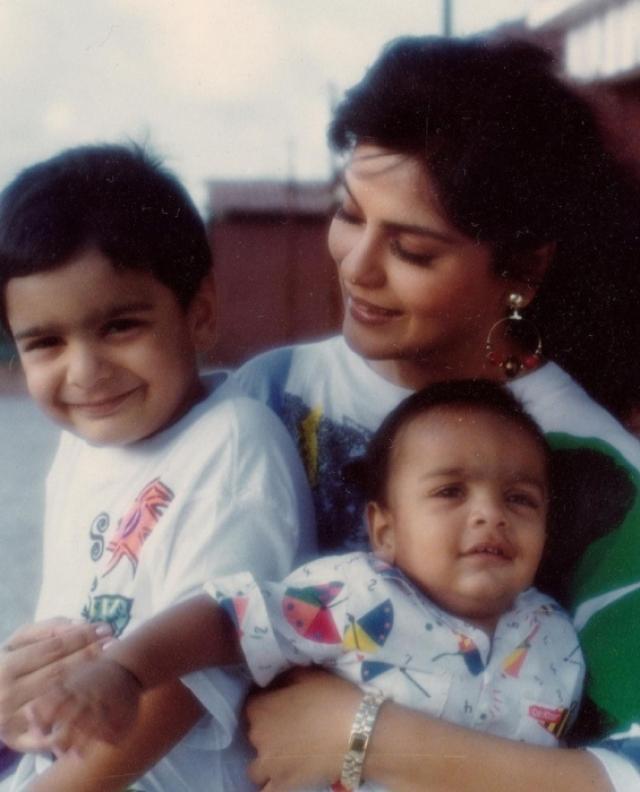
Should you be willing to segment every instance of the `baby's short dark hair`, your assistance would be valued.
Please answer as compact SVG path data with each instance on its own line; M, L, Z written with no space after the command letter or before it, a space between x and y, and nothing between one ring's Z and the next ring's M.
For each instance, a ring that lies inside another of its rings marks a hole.
M181 305L187 306L211 267L211 256L204 224L187 192L172 173L165 169L157 158L138 145L103 144L72 148L22 171L6 188L0 198L0 288L2 296L2 320L6 327L4 296L6 284L10 279L56 269L89 248L97 249L117 268L130 268L149 272L175 294Z
M487 380L459 380L436 383L413 394L399 404L385 419L370 440L365 457L352 467L351 472L357 479L364 492L366 499L386 505L387 488L394 446L400 433L411 421L436 409L460 408L493 414L510 421L531 436L539 446L544 458L546 471L550 471L551 450L540 428L510 391L498 383Z

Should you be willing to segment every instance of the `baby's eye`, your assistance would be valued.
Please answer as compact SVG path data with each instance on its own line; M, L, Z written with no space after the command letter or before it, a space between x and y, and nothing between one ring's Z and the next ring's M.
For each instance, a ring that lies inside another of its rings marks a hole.
M507 501L517 506L522 506L534 509L538 509L540 505L539 499L529 493L523 492L512 492L507 494Z
M447 485L436 490L434 494L436 497L447 498L453 499L461 496L464 492L464 488L460 485Z
M138 328L143 324L142 320L132 317L127 318L121 318L112 320L105 324L103 328L104 335L122 334Z

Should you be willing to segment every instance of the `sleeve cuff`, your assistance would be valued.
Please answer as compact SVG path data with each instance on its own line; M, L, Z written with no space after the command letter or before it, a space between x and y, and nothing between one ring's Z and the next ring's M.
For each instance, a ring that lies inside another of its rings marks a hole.
M611 750L593 747L588 747L587 750L598 759L603 766L615 791L618 792L640 792L640 774L637 767L629 760L621 754Z
M272 623L265 597L270 595L265 583L265 595L250 573L244 572L208 583L205 587L205 591L222 606L231 618L236 628L245 662L254 681L261 686L267 686L279 673L291 666L282 650L272 627Z

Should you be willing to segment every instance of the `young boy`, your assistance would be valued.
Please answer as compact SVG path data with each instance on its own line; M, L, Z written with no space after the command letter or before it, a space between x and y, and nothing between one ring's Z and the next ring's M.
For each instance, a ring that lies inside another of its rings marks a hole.
M222 377L200 377L196 357L213 343L215 308L210 256L204 225L185 191L169 173L139 148L108 145L72 149L26 170L4 191L0 207L0 281L3 319L17 346L31 396L64 430L47 482L43 578L36 618L64 616L103 623L102 632L125 636L156 613L200 591L213 572L224 575L249 567L258 578L286 575L299 547L306 550L313 528L306 481L288 437L267 408L245 398L233 398L217 389ZM252 790L245 776L245 750L236 737L237 712L247 688L240 675L210 670L157 690L142 699L140 716L127 738L116 746L90 744L81 759L68 752L52 765L51 756L25 755L14 777L12 789L57 791L121 789L153 766L135 785L135 790Z
M45 727L60 720L112 739L118 738L113 726L132 721L139 693L171 677L205 665L245 661L255 681L264 686L291 665L320 664L369 691L364 708L369 728L384 697L445 719L507 737L555 746L573 717L580 695L585 668L571 621L550 598L531 588L544 548L549 494L549 449L539 429L510 394L496 383L462 381L437 384L411 396L389 415L371 441L364 463L368 523L373 554L357 553L320 559L300 568L279 584L257 584L250 572L210 582L207 588L213 599L203 595L151 620L132 636L109 645L96 663L86 665L67 685L34 706ZM358 786L363 756L346 758L342 781L347 790Z

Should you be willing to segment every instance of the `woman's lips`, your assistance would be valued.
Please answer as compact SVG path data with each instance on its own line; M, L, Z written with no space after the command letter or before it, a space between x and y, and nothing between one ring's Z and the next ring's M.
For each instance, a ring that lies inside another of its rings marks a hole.
M348 295L347 298L347 309L352 318L362 323L372 325L383 324L401 315L402 311L388 309Z

